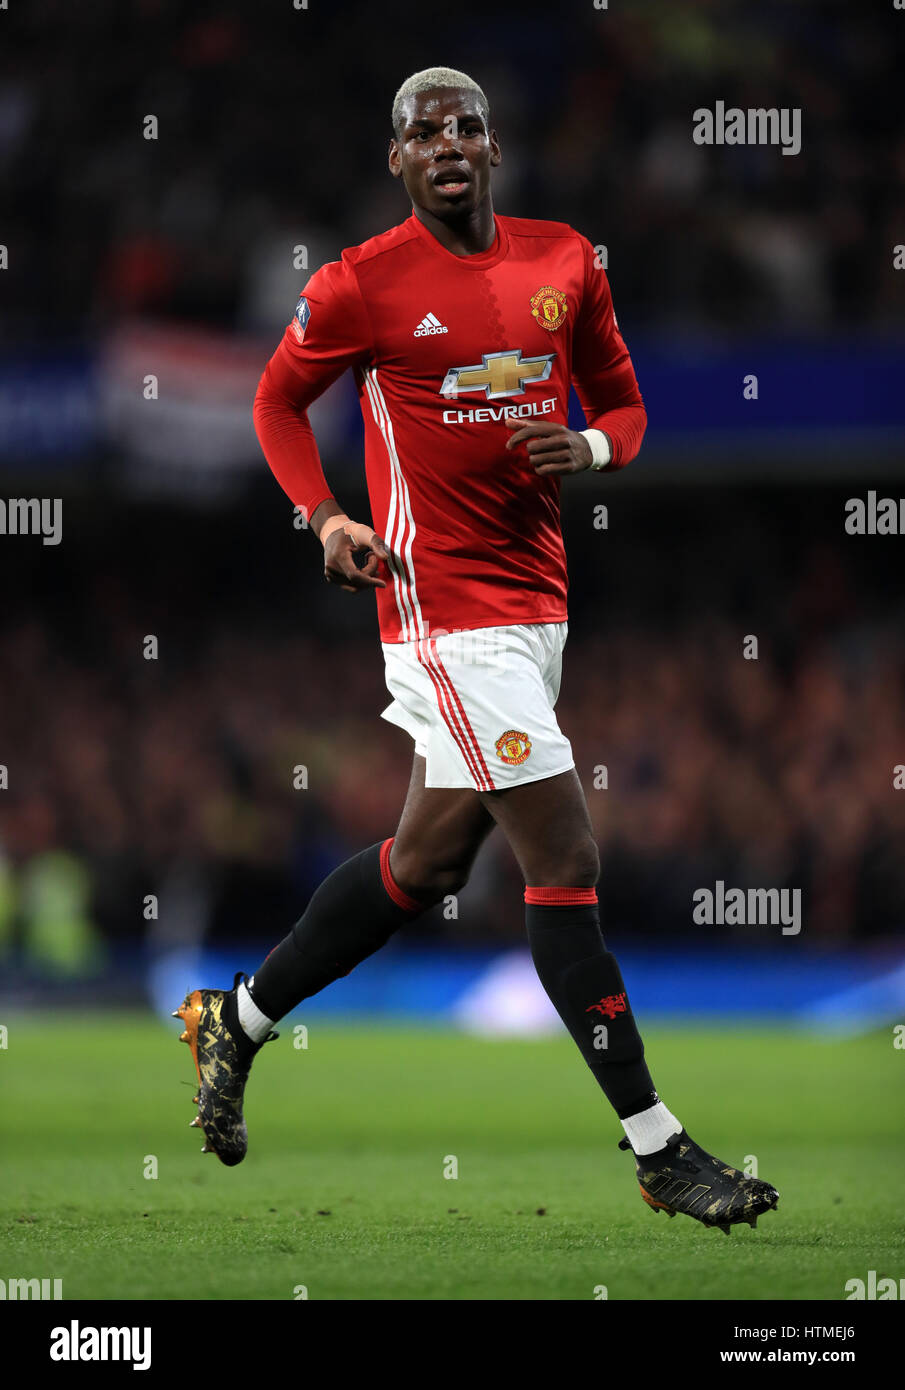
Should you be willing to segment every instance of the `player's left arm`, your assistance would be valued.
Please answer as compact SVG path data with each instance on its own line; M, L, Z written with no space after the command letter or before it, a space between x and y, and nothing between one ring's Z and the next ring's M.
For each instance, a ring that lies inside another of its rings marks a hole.
M631 360L616 321L607 277L588 241L580 236L584 265L583 295L577 313L572 342L572 379L589 428L578 432L563 425L544 421L525 425L515 417L505 419L510 432L506 446L509 450L524 443L536 474L567 474L591 468L600 471L616 471L638 454L646 427L647 416Z

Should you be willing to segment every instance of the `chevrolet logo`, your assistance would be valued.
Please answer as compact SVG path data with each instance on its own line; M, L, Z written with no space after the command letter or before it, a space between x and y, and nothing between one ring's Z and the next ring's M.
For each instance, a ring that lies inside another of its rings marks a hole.
M482 355L482 363L471 366L450 368L439 391L442 396L454 397L463 392L484 390L487 400L523 394L527 385L538 384L550 378L555 353L523 359L520 348Z

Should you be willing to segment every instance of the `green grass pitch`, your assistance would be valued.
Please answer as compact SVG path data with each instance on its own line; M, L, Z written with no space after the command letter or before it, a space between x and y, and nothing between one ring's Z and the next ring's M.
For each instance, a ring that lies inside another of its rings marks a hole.
M738 1166L755 1154L760 1173L780 1188L780 1209L725 1236L682 1217L651 1213L639 1196L630 1155L616 1150L621 1129L568 1039L488 1042L442 1030L311 1022L307 1049L295 1050L291 1024L257 1058L247 1098L251 1150L243 1166L230 1170L201 1152L202 1133L190 1127L193 1070L189 1051L156 1019L133 1015L53 1019L32 1015L9 1021L8 1048L1 1051L3 1277L62 1277L64 1299L294 1299L303 1285L309 1299L594 1299L605 1285L609 1299L844 1299L847 1279L905 1275L902 1254L903 1053L894 1049L891 1029L854 1041L828 1042L774 1029L647 1027L647 1051L660 1092L701 1144Z

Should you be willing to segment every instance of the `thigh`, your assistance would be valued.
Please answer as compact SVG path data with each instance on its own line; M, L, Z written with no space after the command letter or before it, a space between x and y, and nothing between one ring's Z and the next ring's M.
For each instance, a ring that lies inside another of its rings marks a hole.
M586 879L595 883L598 870L597 852L585 796L575 768L555 776L498 791L479 794L481 800L506 837L520 866L526 882L535 886L566 884L577 886Z
M416 754L413 759L411 779L396 834L390 860L392 869L405 856L414 854L428 864L468 869L481 845L496 822L475 790L468 788L438 788L425 786L426 761L424 757Z

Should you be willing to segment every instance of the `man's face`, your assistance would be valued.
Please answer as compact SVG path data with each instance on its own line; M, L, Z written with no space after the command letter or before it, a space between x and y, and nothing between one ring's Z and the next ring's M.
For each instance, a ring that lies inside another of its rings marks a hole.
M413 96L406 104L401 135L390 142L389 167L395 177L401 177L413 204L443 220L461 217L477 207L487 195L490 184L490 169L500 163L501 155L495 132L489 132L477 111L473 94L463 89L439 88Z

